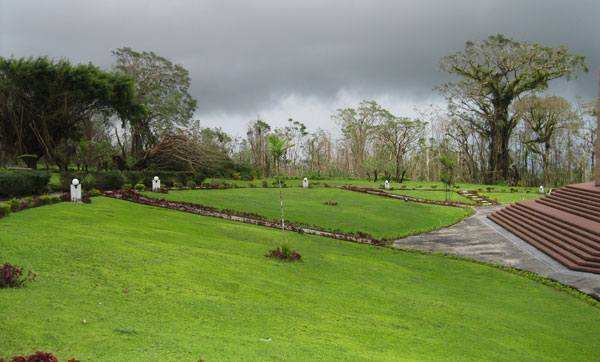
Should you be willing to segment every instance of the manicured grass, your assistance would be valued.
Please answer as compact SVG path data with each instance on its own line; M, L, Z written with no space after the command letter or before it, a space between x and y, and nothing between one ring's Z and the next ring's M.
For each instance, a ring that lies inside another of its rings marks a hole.
M540 198L544 196L544 195L537 193L504 193L500 192L492 193L482 193L478 193L483 196L493 200L501 204L512 204L521 201Z
M451 224L464 216L466 211L460 208L409 202L332 188L314 188L310 189L294 188L283 189L285 219L303 222L313 225L350 232L359 231L369 233L377 239L398 237ZM171 191L166 195L160 194L144 193L153 197L198 203L210 206L257 213L272 218L281 219L279 197L279 190L275 188L244 188L246 189ZM338 202L338 206L329 206L323 204L329 200Z
M336 187L346 186L363 187L383 187L386 179L379 179L378 182L371 182L366 179L343 179L318 180L309 180L311 185L317 187L321 187L325 184ZM401 183L390 181L390 186L394 188L400 188L404 186L407 188L430 189L436 188L441 190L444 186L442 182L436 181L405 181ZM506 186L490 185L467 183L457 183L458 190L476 190L480 188L485 191L487 187L491 187L497 191L505 189L509 191L510 187ZM239 186L247 187L249 183L253 183L257 187L261 187L262 181L266 180L270 188L277 179L257 179L252 181L232 180L226 180L227 183L232 184L234 183ZM285 179L281 181L286 183L288 187L302 187L302 179ZM535 192L539 188L529 187L516 187L521 192L528 190ZM224 181L219 179L210 179L206 181Z
M410 190L389 190L388 193L400 195L429 200L440 201L446 201L446 195L445 191L432 191ZM451 197L449 201L454 202L461 202L471 204L476 204L478 203L465 197L453 191L450 193Z
M293 245L303 256L305 263L287 264L262 257L282 235L276 230L103 198L94 198L92 204L63 203L20 212L0 219L0 247L3 259L38 273L37 279L22 289L0 289L0 358L42 350L52 352L62 361L74 357L86 362L191 361L327 361L354 360L387 361L397 360L420 361L594 361L600 352L600 310L550 287L482 265L440 257L401 252L313 236L287 233Z

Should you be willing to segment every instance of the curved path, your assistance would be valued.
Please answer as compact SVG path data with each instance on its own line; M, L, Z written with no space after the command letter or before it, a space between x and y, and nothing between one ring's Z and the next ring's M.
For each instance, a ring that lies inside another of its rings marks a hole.
M552 279L600 299L600 275L589 273L573 271L562 265L487 218L487 215L505 206L475 207L473 215L452 226L426 233L400 239L393 241L396 247L407 248L439 253L454 254L508 266L532 272L547 278Z

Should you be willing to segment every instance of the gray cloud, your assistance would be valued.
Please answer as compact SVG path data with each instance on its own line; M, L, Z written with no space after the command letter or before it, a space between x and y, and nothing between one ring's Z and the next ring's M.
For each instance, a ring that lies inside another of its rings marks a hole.
M549 46L565 45L572 52L585 55L592 71L569 83L557 82L550 91L592 100L597 94L597 69L600 59L598 44L600 3L596 1L529 0L389 1L190 1L25 1L0 0L0 55L20 57L47 55L57 58L66 57L75 62L90 62L107 68L112 62L110 51L127 45L137 50L150 50L186 67L192 76L192 94L198 101L198 114L248 115L250 119L265 109L272 109L288 96L319 98L331 103L342 90L352 90L371 98L386 94L416 101L436 97L433 87L447 80L447 75L437 70L438 58L464 48L465 41L483 39L490 35L501 33L516 40L534 42Z

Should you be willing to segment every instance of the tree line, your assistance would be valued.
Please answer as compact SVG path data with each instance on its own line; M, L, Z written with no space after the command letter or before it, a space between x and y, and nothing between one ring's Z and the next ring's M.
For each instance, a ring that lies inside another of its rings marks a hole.
M208 174L215 169L234 177L271 176L276 172L275 161L269 147L269 135L288 140L288 146L281 159L282 172L289 175L319 177L365 177L375 182L382 178L401 181L405 179L434 180L446 177L444 165L452 163L457 182L499 183L554 186L591 180L595 159L597 101L573 104L564 98L546 93L550 80L575 77L579 71L587 71L583 56L572 54L564 47L553 48L512 40L498 34L476 43L467 41L465 49L440 59L440 68L453 78L436 89L447 98L447 108L418 110L419 117L411 118L394 115L373 100L366 100L354 107L338 109L331 115L341 132L337 139L321 128L311 132L302 122L290 119L285 126L275 129L261 119L250 121L245 137L232 137L218 128L204 128L193 117L197 103L188 92L191 81L187 69L151 52L138 52L126 47L113 51L114 63L110 69L103 70L92 65L73 65L66 60L0 58L0 165L16 164L17 160L34 169L39 162L65 169L72 165L83 168L119 169L166 168L202 169ZM177 162L169 162L170 155L176 155Z

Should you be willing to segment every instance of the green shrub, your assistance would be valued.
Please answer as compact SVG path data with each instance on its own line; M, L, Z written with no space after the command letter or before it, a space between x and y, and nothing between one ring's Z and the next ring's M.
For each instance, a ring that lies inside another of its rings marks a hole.
M406 189L406 185L404 184L403 183L400 187L404 189L405 187Z
M96 187L96 178L91 174L89 174L85 176L81 182L82 186L82 189L87 190L95 189Z
M30 208L34 206L34 201L32 197L24 197L22 201L26 204L28 208Z
M100 172L95 175L96 181L96 188L103 190L116 190L121 189L124 183L124 179L120 172L113 171L106 172Z
M48 205L52 203L51 197L48 195L43 195L39 197L40 202L41 200L42 205Z
M51 177L49 173L38 171L0 171L0 196L14 196L35 194L39 194L45 192Z
M248 184L249 189L250 188L255 188L256 187L254 183L250 182Z
M51 197L50 198L50 203L52 204L61 202L61 198L57 196L53 196ZM97 189L96 191L98 191Z
M436 184L432 184L431 187L432 189L436 189L438 185Z
M226 188L224 184L220 184L218 187L218 189L222 190Z
M93 197L95 196L99 196L100 195L100 191L99 190L94 188L89 191L89 195Z
M11 212L10 207L10 205L6 204L0 204L0 217L2 217L7 215Z
M174 188L182 188L183 186L184 185L180 182L174 182L173 185Z
M128 184L123 184L122 189L123 190L131 190L133 188L132 184L126 183Z
M264 188L268 188L269 186L267 181L265 180L263 180L262 183L262 187Z
M206 181L201 184L203 188L209 188L211 187L211 183L208 181Z
M12 211L15 212L20 210L20 200L15 198L11 198L7 203Z
M422 188L422 185L417 185L416 188Z
M326 183L325 183L322 185L326 188L330 188L330 185Z
M134 190L143 191L145 189L145 185L140 183L136 183L138 184L135 184L134 188L136 189Z
M194 181L188 181L187 186L190 189L195 189L197 185L196 184Z
M493 190L495 188L493 187L488 186L487 188L486 186L486 189L488 192Z
M234 189L238 187L236 183L232 183L231 185L231 189L232 188Z

